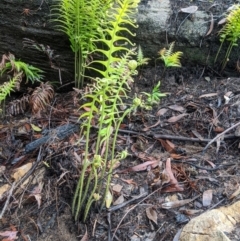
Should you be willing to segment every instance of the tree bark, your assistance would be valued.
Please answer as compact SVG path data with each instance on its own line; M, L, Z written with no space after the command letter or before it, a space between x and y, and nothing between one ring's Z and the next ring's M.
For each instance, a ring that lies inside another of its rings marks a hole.
M69 40L65 34L57 30L51 18L51 8L54 2L53 0L36 0L32 1L26 0L0 0L0 27L1 31L0 38L0 55L11 52L15 55L16 59L20 59L45 71L45 81L59 81L59 68L61 71L61 77L64 83L74 81L74 56L70 48ZM158 51L172 41L176 41L176 50L184 51L183 64L191 63L193 65L200 64L204 65L212 63L219 46L218 36L216 34L219 29L215 26L210 34L206 36L211 24L211 14L205 10L210 9L215 14L222 15L229 6L225 4L219 11L218 7L223 0L219 1L215 7L211 7L213 4L211 0L197 5L198 9L195 13L189 14L181 12L181 8L197 4L192 2L186 5L185 1L167 0L142 0L139 6L139 12L137 18L139 27L136 31L136 37L133 41L142 46L145 57L158 57ZM55 56L60 55L51 64L45 52L23 47L23 41L25 37L38 43L43 45L46 51L47 46L54 51ZM229 65L235 66L238 56L233 54ZM224 57L224 48L222 54Z

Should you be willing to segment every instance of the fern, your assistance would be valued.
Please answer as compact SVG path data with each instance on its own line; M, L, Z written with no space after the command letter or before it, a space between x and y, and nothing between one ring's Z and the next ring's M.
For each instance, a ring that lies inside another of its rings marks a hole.
M141 46L139 46L138 49L137 58L137 62L138 60L139 65L144 65L149 63L147 62L151 59L148 58L145 58L143 54Z
M13 77L7 82L6 82L1 85L0 86L0 107L2 104L10 93L14 91L16 86L21 82L22 78L22 74L21 72L19 73Z
M83 80L85 72L85 66L87 59L88 54L96 48L94 40L98 39L103 37L103 33L97 30L106 24L106 12L109 8L113 0L58 0L58 4L52 9L54 18L57 23L56 27L67 35L69 39L71 48L75 55L75 86L79 88L83 84Z
M133 36L133 32L128 29L128 27L137 27L133 17L137 10L139 0L117 0L112 7L111 12L107 12L108 21L108 25L98 30L104 34L99 40L93 40L98 48L91 53L95 54L99 54L104 58L101 60L94 60L86 67L90 70L94 70L102 75L102 77L93 79L93 83L89 88L91 90L82 97L88 101L82 105L82 109L89 109L89 111L83 113L80 118L83 122L82 126L82 130L85 135L86 144L82 170L81 174L74 197L72 208L76 221L81 211L83 212L83 219L86 220L89 211L92 204L98 196L104 192L103 201L105 201L108 192L114 163L126 155L116 155L115 150L118 131L123 120L140 102L136 100L130 107L123 111L119 107L123 105L123 98L128 98L127 93L131 87L129 85L133 80L131 76L137 74L135 67L139 66L137 62L131 59L135 53L124 44L126 43L132 46L135 45L126 37L128 33ZM93 120L99 129L94 152L95 154L93 158L89 154L90 133ZM108 161L110 164L107 177L107 182L103 186L103 181L106 174ZM93 188L90 189L90 182L93 182ZM96 173L96 167L98 170L98 176ZM94 66L100 66L99 68ZM86 181L86 175L88 176Z
M10 73L11 71L14 76L20 73L26 77L26 82L30 81L29 80L33 83L36 81L41 81L41 80L43 77L42 72L43 74L43 71L31 65L27 64L24 62L15 60L15 56L13 54L9 53L8 55L3 55L2 58L2 62L0 66L0 73L1 75L6 72L9 71Z
M217 54L215 58L214 63L216 62L219 54L222 48L223 44L226 40L230 42L226 53L222 63L222 70L224 69L229 59L232 49L234 46L238 46L238 41L240 38L240 4L235 4L230 12L226 18L226 23L220 32L220 40L221 44L218 50Z
M169 49L163 48L163 49L159 51L160 57L160 59L164 61L165 67L181 67L181 64L180 59L183 54L183 53L179 51L175 52L173 52L174 47L175 43L176 42L172 42L169 47Z
M33 83L36 81L41 81L41 80L43 77L42 73L44 72L38 68L35 67L31 65L29 65L21 61L17 61L13 60L15 61L7 62L3 71L1 72L3 73L8 70L14 69L13 70L17 73L21 72L25 75L26 79L27 84L29 80Z
M104 46L104 48L98 48L92 52L94 53L99 53L103 56L103 60L98 60L92 61L90 66L88 66L89 69L94 70L101 74L103 78L109 78L110 75L115 72L115 63L121 60L120 53L129 51L127 45L134 46L134 44L125 36L129 35L134 37L135 35L129 28L137 28L136 20L132 17L134 17L137 11L137 7L140 0L116 0L116 4L112 5L111 11L107 11L107 21L108 23L107 28L99 28L97 32L103 33L102 38L97 39L92 41L98 46ZM103 69L94 67L91 65L95 64L103 66Z

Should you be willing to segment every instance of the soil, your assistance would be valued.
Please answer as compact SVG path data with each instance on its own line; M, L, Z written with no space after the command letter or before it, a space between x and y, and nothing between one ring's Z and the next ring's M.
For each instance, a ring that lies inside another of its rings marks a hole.
M80 173L79 165L76 155L81 156L85 146L77 143L81 136L79 131L70 132L62 139L53 132L59 127L68 124L78 125L81 91L57 90L50 107L40 113L32 114L31 109L24 108L29 99L13 94L6 106L6 116L0 120L0 194L4 193L1 189L7 183L13 188L0 197L0 215L4 215L0 221L0 234L5 231L16 232L19 241L73 241L82 240L101 241L105 240L138 241L172 241L174 237L189 220L211 209L230 204L240 198L230 196L239 188L240 176L239 141L240 131L239 127L228 129L240 121L240 80L238 71L227 69L222 75L215 69L204 66L195 66L169 69L164 72L161 62L155 66L140 70L133 86L131 96L145 92L150 93L159 80L161 80L161 92L168 94L150 110L139 109L125 120L119 132L118 143L119 150L127 149L130 155L114 171L111 186L114 202L120 197L124 199L115 212L105 208L101 210L97 204L93 206L86 222L82 222L81 217L75 222L71 210L72 200ZM42 138L45 130L51 130L51 139L26 153L26 146ZM29 163L32 164L30 170L19 176L25 180L16 187L12 173ZM189 200L183 206L169 206L172 201ZM209 146L206 145L214 138L229 129L226 133ZM94 129L91 144L94 145L94 135L98 130ZM1 236L4 241L15 240ZM138 164L143 164L140 169ZM170 179L171 174L175 177Z
M181 68L167 70L164 76L161 64L159 66L140 70L133 87L133 93L150 92L157 81L161 79L161 93L170 93L150 110L140 109L124 122L122 129L119 133L118 148L128 148L130 156L116 168L111 182L112 186L113 202L120 196L124 198L124 202L132 200L116 210L111 212L105 208L101 212L95 204L91 210L87 220L84 224L81 219L75 223L71 211L72 200L79 174L74 153L82 154L83 146L75 145L80 135L78 131L62 139L54 138L28 153L24 152L26 145L42 137L41 132L33 131L29 126L29 122L43 129L53 129L67 123L76 123L79 113L79 93L72 91L66 93L56 94L52 106L40 115L33 115L28 110L21 114L15 113L11 116L11 103L7 104L7 115L1 121L1 152L0 161L2 170L1 175L1 185L14 182L11 175L18 168L28 163L33 163L33 168L29 172L28 183L15 189L9 201L0 224L0 231L17 231L18 240L58 241L91 240L129 240L133 241L144 240L172 240L178 231L192 218L210 209L230 204L239 198L229 198L238 187L240 170L239 165L239 139L236 128L228 131L220 141L215 142L206 149L207 143L217 135L239 122L240 78L216 78L212 72L203 72L199 66L194 69ZM171 159L171 170L178 183L173 183L166 178L166 161ZM187 204L175 207L165 208L169 201L192 199ZM138 165L157 160L157 166L145 165L143 169L130 169ZM1 200L2 208L6 205L9 192ZM212 193L209 203L205 204L208 192ZM116 184L120 184L121 190L113 191ZM43 188L36 192L40 182ZM36 177L40 178L36 183ZM185 140L178 137L185 137Z

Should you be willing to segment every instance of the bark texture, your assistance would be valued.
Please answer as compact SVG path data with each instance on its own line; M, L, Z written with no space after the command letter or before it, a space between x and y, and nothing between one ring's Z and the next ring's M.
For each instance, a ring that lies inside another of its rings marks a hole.
M211 10L215 14L219 14L215 18L215 24L219 16L221 16L233 1L225 1L229 4L224 4L224 0L219 1L214 7L212 1L201 2L166 0L142 0L139 6L139 12L137 18L139 27L136 31L136 37L134 41L142 46L145 56L156 58L158 51L172 41L176 41L176 50L184 51L183 64L192 63L192 65L200 64L204 65L212 62L219 47L219 43L217 34L218 28L215 26L210 34L206 36L211 24ZM15 57L35 66L40 68L45 71L46 81L59 81L59 71L50 65L47 55L43 52L27 48L23 48L23 39L27 38L49 47L59 56L54 63L55 67L62 68L61 74L63 82L73 81L74 65L74 56L71 50L68 39L64 33L58 31L51 20L50 10L55 0L36 0L32 1L26 0L0 0L0 54L11 52ZM199 8L194 14L183 13L180 8L192 6L195 5ZM231 58L232 63L236 63L238 57L234 49ZM224 48L222 52L224 55Z

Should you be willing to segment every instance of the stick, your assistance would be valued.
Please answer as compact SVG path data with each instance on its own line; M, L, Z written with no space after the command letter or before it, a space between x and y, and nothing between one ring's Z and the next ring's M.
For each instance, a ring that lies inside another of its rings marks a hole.
M240 125L240 122L238 122L232 126L221 133L219 134L209 142L203 150L203 153L201 154L204 154L209 146L219 138L222 136L226 133L233 129L239 125Z

